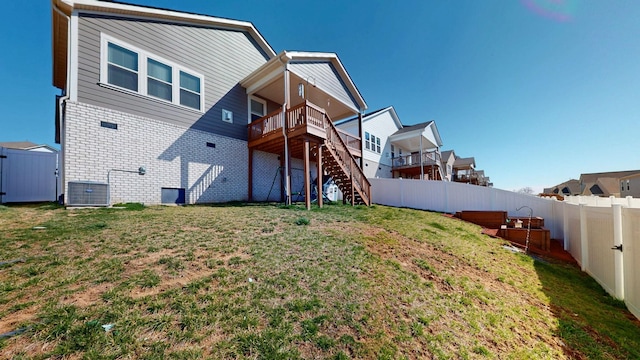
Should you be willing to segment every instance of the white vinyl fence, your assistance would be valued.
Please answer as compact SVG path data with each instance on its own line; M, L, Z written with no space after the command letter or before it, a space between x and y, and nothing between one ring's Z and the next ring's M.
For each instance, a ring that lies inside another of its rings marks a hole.
M10 149L0 147L0 203L19 202L31 202L56 201L59 190L59 180L56 175L58 162L58 154L55 153Z
M640 319L640 199L630 198L568 197L562 202L552 198L544 198L497 189L452 182L397 179L369 179L372 186L372 202L377 204L450 213L466 210L494 210L505 211L511 216L529 216L529 210L526 206L533 210L533 215L544 218L545 227L549 229L553 239L563 239L565 248L577 261L583 270L591 276L612 296L624 300L628 308L636 317Z

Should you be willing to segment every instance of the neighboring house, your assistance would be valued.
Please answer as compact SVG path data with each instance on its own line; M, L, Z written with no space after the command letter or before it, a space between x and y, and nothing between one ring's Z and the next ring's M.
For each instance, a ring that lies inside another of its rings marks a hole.
M39 144L39 145L29 141L19 141L17 142L0 142L0 146L9 149L15 149L22 150L43 152L54 153L58 153L58 149L48 145L44 144Z
M626 176L620 178L620 196L625 197L630 196L636 198L640 198L640 173Z
M440 149L442 142L438 130L434 121L408 126L402 124L394 108L390 106L362 116L363 152L363 168L367 177L392 178L405 178L443 180L443 176ZM343 131L353 135L357 134L357 118L352 118L338 123L336 126Z
M403 127L401 122L393 106L377 110L367 114L362 117L362 136L364 140L361 159L363 163L362 167L367 178L392 178L393 174L392 170L394 151L401 151L401 149L395 150L389 139L389 137ZM336 127L341 131L360 137L359 132L358 117L354 117L337 123Z
M453 175L452 177L453 181L478 185L478 181L475 168L476 166L474 157L463 158L461 157L456 157L453 166Z
M442 167L445 179L448 181L452 181L453 175L453 167L456 157L454 150L447 150L441 152L442 163Z
M201 203L243 200L291 200L294 192L303 187L307 202L311 199L310 180L314 173L331 172L351 202L369 203L369 185L349 150L361 148L359 137L349 138L347 146L331 122L359 114L367 106L336 55L332 53L284 52L277 54L251 23L247 22L115 2L88 0L52 0L53 28L53 85L61 90L56 113L56 142L61 144L64 191L68 195L71 186L79 182L110 182L110 202L139 202L154 204L166 202ZM311 156L317 161L312 167Z
M389 137L392 147L393 170L395 179L396 177L408 178L430 180L444 180L444 175L442 171L442 166L440 149L442 142L434 120L410 126L405 126L397 131Z
M549 188L545 188L543 191L544 194L553 194L565 196L573 196L581 194L580 184L579 180L571 179L567 181Z
M630 176L640 174L640 170L633 170L631 171L605 172L599 173L591 173L581 174L579 181L580 191L580 195L590 196L589 195L604 197L614 196L619 198L622 194L620 182L622 178L626 178Z

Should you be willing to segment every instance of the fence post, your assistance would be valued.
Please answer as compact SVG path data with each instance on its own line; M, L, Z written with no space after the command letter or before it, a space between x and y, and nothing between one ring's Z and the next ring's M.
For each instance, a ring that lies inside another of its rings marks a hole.
M581 270L586 272L588 265L589 254L588 241L588 230L587 223L586 204L579 204L580 220L580 232L581 254Z
M623 236L622 207L623 206L619 204L612 205L613 215L613 225L614 247L620 246L619 250L611 250L615 252L614 256L615 278L615 297L620 300L624 300L624 282L623 245L624 241Z
M563 246L565 251L569 251L570 250L569 231L569 226L568 207L569 207L568 203L562 203L563 215Z
M401 177L400 179L399 185L400 195L400 207L404 207L404 197L403 182Z
M633 197L631 196L626 196L627 201L628 205L626 205L630 208L632 208L632 201Z

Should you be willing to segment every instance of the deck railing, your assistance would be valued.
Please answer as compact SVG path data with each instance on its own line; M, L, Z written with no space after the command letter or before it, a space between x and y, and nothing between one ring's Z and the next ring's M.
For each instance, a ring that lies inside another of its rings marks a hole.
M292 132L302 126L312 126L325 131L325 126L324 119L326 114L325 110L310 102L306 101L287 110L286 123L286 128L287 132ZM248 125L248 140L250 141L259 139L278 131L281 132L284 124L282 108L254 121ZM361 139L358 137L340 130L336 129L349 150L357 154L361 154Z
M354 188L360 192L364 202L368 205L370 204L370 183L356 162L352 154L348 149L347 145L343 139L341 134L329 117L325 113L325 123L327 134L326 143L332 147L334 152L345 169L346 173L351 179L354 185Z
M361 138L348 133L340 129L336 128L340 136L348 148L352 150L352 152L359 154L361 153Z
M261 118L254 121L248 125L249 132L248 135L249 141L259 139L271 133L276 131L281 130L284 124L283 118L283 114L282 110L277 110Z
M433 165L441 166L441 155L438 151L434 150L430 150L428 151L423 151L422 155L421 157L419 153L395 157L391 160L394 168L409 167Z

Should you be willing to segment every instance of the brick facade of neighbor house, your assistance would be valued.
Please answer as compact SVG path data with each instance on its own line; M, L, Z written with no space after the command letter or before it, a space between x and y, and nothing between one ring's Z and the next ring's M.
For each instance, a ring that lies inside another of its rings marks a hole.
M142 176L135 173L112 171L110 176L111 192L111 203L130 202L141 202L147 204L161 204L161 188L185 188L185 203L204 203L246 200L248 196L248 155L247 142L198 130L189 129L165 122L150 119L87 104L67 102L65 123L64 156L75 161L65 163L66 181L87 181L106 182L108 170L114 169L135 171L141 166L145 166L146 174ZM117 129L102 126L102 121L117 125Z

